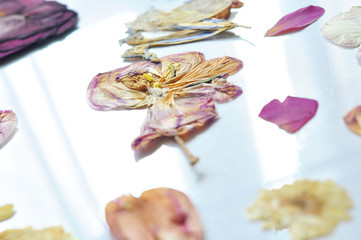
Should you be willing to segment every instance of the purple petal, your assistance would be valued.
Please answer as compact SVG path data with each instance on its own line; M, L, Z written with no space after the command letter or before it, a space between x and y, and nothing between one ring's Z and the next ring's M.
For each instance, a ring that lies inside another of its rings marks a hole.
M317 20L323 15L325 11L323 8L316 6L307 6L309 7L302 8L283 17L270 29L266 32L265 36L275 36L283 34L300 30L306 27Z
M293 97L288 96L283 103L276 99L264 106L259 115L263 119L271 122L277 124L281 128L290 133L294 133L297 131L311 119L313 118L317 110L318 106L318 102L314 100L310 99Z
M6 111L0 110L0 146L6 140L7 140L9 136L13 133L16 128L17 124L17 119L16 115L13 111L9 110L4 110Z

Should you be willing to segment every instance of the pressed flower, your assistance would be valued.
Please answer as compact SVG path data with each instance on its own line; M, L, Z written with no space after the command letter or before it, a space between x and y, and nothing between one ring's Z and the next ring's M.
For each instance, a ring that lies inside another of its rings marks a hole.
M14 206L11 204L5 204L7 205L0 206L0 222L10 218L15 214L15 211L13 209Z
M34 0L24 1L26 0L13 0L11 1L0 1L0 59L15 52L17 52L37 42L47 39L52 36L57 36L74 27L78 20L77 15L74 11L68 10L65 6L54 1Z
M149 48L153 47L179 44L196 41L208 38L236 27L246 27L223 19L229 18L231 8L239 8L243 6L243 3L237 0L194 0L187 2L181 6L174 9L170 12L155 9L151 9L147 12L137 17L135 21L126 24L128 28L129 36L121 41L120 39L120 44L127 43L133 47L129 49L121 56L127 60L131 60L144 59L152 61L159 61L158 57L153 53L149 53ZM155 32L162 31L164 36L153 38L146 38L140 33L145 32ZM165 35L163 31L169 31Z
M149 240L164 239L172 239L203 240L203 232L200 219L196 210L187 196L180 191L168 188L157 188L143 192L139 198L128 195L124 195L108 203L106 207L106 219L113 237L117 240L122 240L145 239Z
M347 12L342 13L337 15L331 19L327 22L325 24L321 29L324 36L333 43L340 46L350 48L355 48L360 46L361 42L361 6L354 6ZM357 59L361 65L361 58L360 47L357 54Z
M344 116L344 120L348 128L353 132L359 135L361 135L361 106L356 106L349 112Z
M7 230L3 232L0 233L0 239L9 240L46 240L77 240L68 233L65 233L62 227L60 226L56 226L58 227L53 227L45 228L41 230L36 230L31 227L29 227L21 229L15 229Z
M159 63L146 61L134 63L128 66L104 73L98 74L89 85L87 93L88 102L91 107L97 110L127 109L148 108L146 119L141 129L141 134L132 143L133 150L138 151L146 150L153 146L154 142L163 137L172 137L180 144L183 138L206 126L217 117L214 102L222 103L234 99L243 92L239 87L229 83L226 78L240 70L243 65L241 60L229 57L224 57L206 60L203 54L198 52L185 52L187 53L176 54L161 58ZM189 156L193 165L197 161L195 157Z
M299 180L290 185L286 185L279 189L267 190L260 191L259 196L247 210L247 218L250 220L261 220L265 221L263 226L265 230L271 228L280 229L289 228L291 236L293 240L304 240L322 236L331 233L336 226L340 221L349 220L350 216L348 212L353 205L346 191L342 187L338 186L332 181L321 181Z
M317 20L323 15L325 11L323 8L316 6L307 6L309 7L302 8L289 14L288 14L280 19L273 27L266 32L265 36L275 36L296 31L298 31L306 27Z
M318 106L318 102L315 100L303 98L293 97L288 96L283 103L279 101L280 100L275 99L263 107L259 115L263 119L271 122L276 124L281 128L290 133L294 133L304 126L307 122L313 118L316 113Z
M8 139L11 134L15 131L17 124L17 119L16 115L13 111L9 110L0 110L0 145Z

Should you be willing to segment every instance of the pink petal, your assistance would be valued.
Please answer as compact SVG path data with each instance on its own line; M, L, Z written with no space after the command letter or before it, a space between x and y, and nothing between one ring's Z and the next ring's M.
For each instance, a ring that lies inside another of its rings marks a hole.
M293 97L288 96L283 103L276 99L272 100L271 102L264 106L259 115L264 120L272 122L276 124L281 128L290 133L294 133L297 131L311 119L313 118L317 110L318 106L318 102L314 100L310 99Z
M13 133L16 128L17 124L17 118L14 112L10 110L4 110L6 111L0 110L0 145Z
M265 36L275 36L283 34L300 30L304 28L317 20L323 15L325 11L323 8L316 6L307 6L309 7L302 8L285 16L278 21L273 27L266 32Z

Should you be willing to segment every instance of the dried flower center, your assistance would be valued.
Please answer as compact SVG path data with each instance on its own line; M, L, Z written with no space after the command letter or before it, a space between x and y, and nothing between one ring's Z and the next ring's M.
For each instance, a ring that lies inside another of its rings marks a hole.
M302 194L302 195L285 199L286 200L282 201L281 205L285 205L293 207L298 209L302 211L302 212L309 213L318 214L322 210L323 202L319 199L312 195L308 194Z

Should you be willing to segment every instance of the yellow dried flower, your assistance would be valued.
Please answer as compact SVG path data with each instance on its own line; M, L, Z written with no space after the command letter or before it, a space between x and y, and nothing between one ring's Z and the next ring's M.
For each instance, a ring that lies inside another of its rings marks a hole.
M352 206L352 202L344 189L338 186L331 180L325 181L298 180L291 185L286 185L279 189L269 190L262 190L259 194L259 196L247 210L247 218L250 220L264 220L264 229L268 229L272 228L279 229L289 228L291 236L293 240L304 240L325 235L331 233L339 221L351 219L348 211Z
M7 204L5 205L0 207L0 221L3 221L13 216L15 212L14 213L13 207L15 207L11 204Z
M1 233L0 234L0 239L3 240L57 240L77 240L74 238L69 234L64 232L62 227L60 226L55 226L57 227L52 227L46 228L42 230L36 230L30 227L29 227L22 229L15 229L7 230Z

